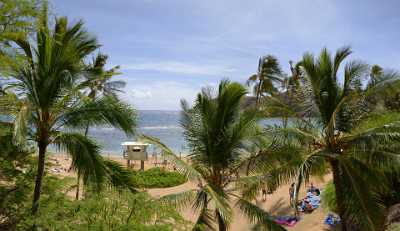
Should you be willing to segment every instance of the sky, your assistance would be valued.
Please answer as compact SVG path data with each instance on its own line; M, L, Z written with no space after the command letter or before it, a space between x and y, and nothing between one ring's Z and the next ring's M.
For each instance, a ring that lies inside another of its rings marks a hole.
M140 110L179 110L182 97L191 103L202 87L208 86L215 87L221 79L228 78L242 83L257 70L259 56L271 54L278 58L283 69L288 73L289 67L288 60L299 61L305 52L318 53L324 46L333 52L342 46L350 45L354 52L350 58L364 61L370 64L378 64L389 69L400 69L400 1L394 0L218 0L51 0L51 6L54 13L60 16L66 16L73 21L83 20L88 31L97 37L101 45L100 51L109 55L109 67L120 65L123 74L117 77L127 82L122 98Z

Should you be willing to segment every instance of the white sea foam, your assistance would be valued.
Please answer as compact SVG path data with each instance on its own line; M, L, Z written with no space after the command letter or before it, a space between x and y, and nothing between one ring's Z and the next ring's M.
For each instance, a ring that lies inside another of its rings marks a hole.
M160 130L175 129L182 129L178 126L173 125L169 126L149 126L139 127L140 130Z

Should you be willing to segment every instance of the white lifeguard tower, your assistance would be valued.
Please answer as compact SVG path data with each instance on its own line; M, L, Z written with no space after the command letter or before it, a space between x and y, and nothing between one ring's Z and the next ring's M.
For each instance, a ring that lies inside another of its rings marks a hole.
M139 142L124 142L121 144L123 147L123 156L127 161L127 167L131 167L131 161L134 160L140 160L141 164L139 169L144 170L144 161L148 161L148 157L147 148L150 144Z

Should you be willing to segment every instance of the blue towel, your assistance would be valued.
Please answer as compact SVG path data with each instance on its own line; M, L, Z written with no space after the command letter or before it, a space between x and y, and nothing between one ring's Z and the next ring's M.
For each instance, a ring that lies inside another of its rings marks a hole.
M339 217L334 215L330 213L331 214L328 214L326 218L324 223L333 227L334 226L335 226L340 223L340 219Z

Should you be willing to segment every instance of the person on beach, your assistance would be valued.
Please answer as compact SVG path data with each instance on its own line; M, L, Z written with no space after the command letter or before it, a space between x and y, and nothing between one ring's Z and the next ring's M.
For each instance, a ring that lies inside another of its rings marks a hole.
M198 181L198 185L197 183L198 188L203 188L203 185L202 180L199 176L197 180Z
M313 184L311 181L309 189L306 191L309 192L314 193L317 189Z
M290 204L293 204L294 192L295 183L292 183L289 189L289 192Z
M262 199L265 203L267 196L267 192L265 188L262 188Z

